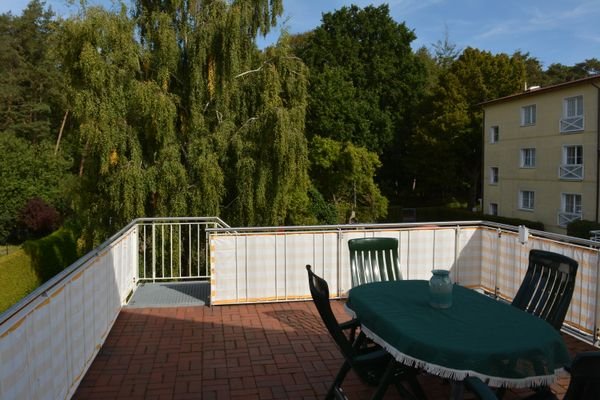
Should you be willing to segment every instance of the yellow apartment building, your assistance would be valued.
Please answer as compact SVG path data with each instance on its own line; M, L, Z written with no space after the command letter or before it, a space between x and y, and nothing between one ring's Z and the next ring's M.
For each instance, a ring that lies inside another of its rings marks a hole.
M484 114L483 211L488 214L543 222L547 231L565 234L567 223L579 219L598 221L600 208L599 168L600 139L600 74L586 78L547 87L531 87L524 92L483 103Z

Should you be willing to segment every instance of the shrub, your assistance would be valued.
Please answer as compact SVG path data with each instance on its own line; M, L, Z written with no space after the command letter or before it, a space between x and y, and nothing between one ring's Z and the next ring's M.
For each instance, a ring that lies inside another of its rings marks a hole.
M570 236L577 237L585 239L590 239L590 230L600 230L600 223L592 221L584 220L577 220L568 224L567 229L567 235Z
M19 215L19 224L24 230L27 237L39 238L49 234L59 227L60 217L56 209L40 198L35 197L29 200L20 212Z
M78 259L77 242L73 232L63 228L41 239L28 241L23 244L23 248L31 260L32 265L41 281L44 282L48 280L70 265Z

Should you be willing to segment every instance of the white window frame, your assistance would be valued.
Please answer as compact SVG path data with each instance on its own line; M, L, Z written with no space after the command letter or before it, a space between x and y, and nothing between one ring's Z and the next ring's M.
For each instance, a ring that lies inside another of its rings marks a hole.
M563 100L563 114L560 123L560 132L565 133L578 132L584 130L584 102L583 95L565 97Z
M568 213L577 214L581 214L582 206L582 195L578 193L561 193L561 211Z
M496 216L498 215L498 203L489 203L488 212L489 210L489 215L493 215Z
M558 225L562 227L566 227L569 223L573 221L582 219L582 195L579 193L561 193L561 210L558 215Z
M499 168L497 167L490 167L490 184L495 185L499 184L498 183L499 177Z
M522 148L520 152L520 167L523 168L535 168L536 164L536 149L534 148Z
M536 106L534 103L533 105L529 105L521 107L521 126L531 126L536 124Z
M582 180L584 176L584 152L583 145L564 145L562 149L562 162L559 168L559 179L568 180Z
M533 211L535 207L535 192L530 190L522 190L520 191L519 192L519 209L522 210L529 211Z
M490 143L493 144L497 143L499 140L499 126L497 125L495 125L490 127Z

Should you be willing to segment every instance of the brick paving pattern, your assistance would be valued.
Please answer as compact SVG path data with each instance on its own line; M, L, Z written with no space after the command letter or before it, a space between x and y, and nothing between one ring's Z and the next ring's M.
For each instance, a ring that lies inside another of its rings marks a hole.
M74 399L85 400L125 399L130 400L211 399L322 399L342 363L341 355L325 329L311 301L286 303L208 307L148 308L122 310L105 343L76 391ZM430 400L449 399L450 384L442 379L426 375L419 377ZM369 399L374 389L365 385L351 371L342 386L350 399ZM565 335L568 347L573 352L594 350L594 348ZM569 381L566 376L551 388L561 398ZM341 321L347 319L341 302L333 301L333 308ZM401 399L394 386L390 386L385 399ZM503 399L516 399L525 392L508 391Z

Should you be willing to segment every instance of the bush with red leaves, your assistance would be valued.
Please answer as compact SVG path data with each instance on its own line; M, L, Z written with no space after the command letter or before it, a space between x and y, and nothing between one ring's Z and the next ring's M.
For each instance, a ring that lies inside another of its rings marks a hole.
M56 209L40 198L31 198L19 213L19 223L27 232L29 237L41 237L50 234L59 227L60 221L60 216Z

